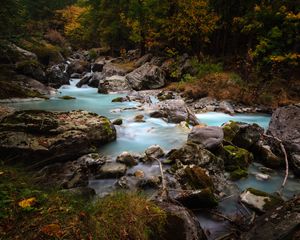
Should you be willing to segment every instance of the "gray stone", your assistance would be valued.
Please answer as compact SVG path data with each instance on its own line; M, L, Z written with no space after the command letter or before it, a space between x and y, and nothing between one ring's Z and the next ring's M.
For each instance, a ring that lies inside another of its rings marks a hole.
M113 163L107 163L101 167L98 174L96 175L96 179L116 178L118 178L125 175L127 168L125 164L117 163L111 162Z
M145 64L126 75L126 79L127 79L131 87L135 90L139 90L156 89L163 87L165 84L165 74L162 69L156 66L149 63L145 63Z
M269 127L266 134L279 138L283 143L288 154L290 159L292 156L296 156L300 154L300 105L292 105L279 108L273 113ZM299 164L295 161L295 157L293 157L293 161L291 162L296 174L300 176L300 171Z
M2 119L0 123L0 154L3 160L14 159L20 163L27 164L34 164L35 167L44 166L52 163L68 161L90 152L93 146L100 146L104 143L112 141L116 139L116 131L114 127L107 118L83 111L61 112L50 112L35 110L29 110L27 111L19 111Z
M132 90L128 82L124 76L114 75L110 77L106 77L105 79L99 81L98 92L98 93L102 93L106 94L112 92L119 92Z
M86 73L76 85L79 89L80 88L84 85L90 83L88 82L92 79L93 75L92 73Z
M192 130L188 136L188 141L190 141L199 144L204 148L211 150L221 146L223 139L224 136L222 128L218 127L199 127L195 126Z
M157 158L163 157L165 155L163 149L158 145L153 145L149 147L145 150L146 157L150 157Z
M194 113L189 109L183 100L166 100L157 104L157 105L154 109L150 114L151 117L161 117L167 120L168 122L173 123L179 123L183 121L185 121L191 125L195 125L199 124L198 120Z
M67 73L66 71L65 73L65 67L67 67L63 64L57 64L59 65L54 65L46 70L46 72L47 84L52 87L57 88L61 87L63 85L68 85L69 83L69 77Z
M130 167L134 166L138 164L138 160L131 154L128 152L124 152L120 154L116 159L117 162L125 164L125 165Z

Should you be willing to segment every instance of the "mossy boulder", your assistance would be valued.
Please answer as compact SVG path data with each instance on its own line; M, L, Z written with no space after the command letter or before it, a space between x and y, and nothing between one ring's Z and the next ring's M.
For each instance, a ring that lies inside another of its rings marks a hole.
M172 162L174 162L178 161L185 165L188 165L193 164L199 167L203 168L207 170L212 174L222 174L224 169L224 163L222 159L215 156L214 154L198 145L198 144L193 143L189 142L182 147L178 149L172 150L167 156L168 160Z
M224 147L224 152L225 158L224 163L226 172L227 171L232 171L240 169L244 169L248 168L248 167L253 160L253 157L252 153L251 153L245 149L234 146L228 145Z
M283 203L283 201L279 196L270 194L253 188L248 188L240 195L241 201L259 213L263 213L270 210Z
M256 124L249 124L240 122L228 121L230 122L224 124L223 126L224 138L225 141L233 144L239 147L244 148L250 150L259 140L264 132L263 128Z
M206 174L205 170L199 167L195 166L191 167L189 166L184 169L185 173L185 179L188 184L194 189L212 188L213 189L214 187L212 179Z
M34 164L37 166L42 166L59 161L61 162L76 158L84 154L91 152L92 148L101 146L103 144L112 141L116 139L116 131L114 127L107 118L83 111L61 112L52 112L33 110L28 111L19 111L2 119L0 123L0 155L4 157L1 159L5 161L13 159L16 162L27 164Z

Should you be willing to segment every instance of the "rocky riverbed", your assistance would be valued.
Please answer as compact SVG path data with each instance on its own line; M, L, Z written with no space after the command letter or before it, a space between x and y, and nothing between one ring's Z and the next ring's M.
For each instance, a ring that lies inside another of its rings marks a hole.
M48 100L3 101L0 110L0 148L1 160L8 164L17 163L23 165L32 171L34 181L45 186L55 186L66 191L71 191L79 194L104 196L114 191L143 191L153 200L164 200L163 207L171 212L180 211L180 221L184 222L181 239L252 239L265 236L269 239L277 239L282 236L299 237L299 215L297 208L299 201L296 196L300 189L297 177L299 173L300 106L296 104L279 108L274 111L269 124L270 115L238 115L242 113L270 113L271 109L260 106L246 106L225 100L220 101L207 97L195 100L184 97L176 92L158 89L165 86L168 76L168 59L159 59L149 55L139 59L131 53L136 60L134 66L121 58L100 57L92 63L84 53L73 55L63 63L49 67L44 75L44 83L48 86L59 88L56 95L47 94ZM273 223L271 219L281 222L273 233L269 233ZM289 167L287 182L280 191L280 186L286 175L283 171ZM294 219L292 224L285 221L286 216ZM290 207L296 210L292 213L286 209ZM75 78L67 85L70 76ZM189 209L198 215L197 220ZM16 49L24 55L29 53ZM207 117L211 117L212 121L207 121ZM256 220L255 215L261 216ZM267 189L272 185L272 190Z

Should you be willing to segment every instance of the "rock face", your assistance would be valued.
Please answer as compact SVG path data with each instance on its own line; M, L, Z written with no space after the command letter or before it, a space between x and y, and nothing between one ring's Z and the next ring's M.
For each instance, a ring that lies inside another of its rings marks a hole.
M145 63L145 64L126 75L126 79L127 79L131 87L135 90L136 90L157 89L163 87L165 84L165 73L158 67L149 63Z
M222 145L224 135L223 132L222 128L218 127L200 127L194 126L190 134L188 136L188 141L190 141L199 144L204 148L210 150L212 150L217 148Z
M152 111L150 114L151 117L158 118L163 118L167 120L167 122L174 123L179 123L183 121L185 121L191 125L195 125L199 124L198 120L194 113L188 108L183 100L167 100L160 102L157 106L157 110Z
M9 159L26 164L34 164L37 166L44 166L58 161L62 162L74 159L86 153L90 152L91 148L116 139L116 131L114 127L107 118L83 111L61 112L50 112L34 110L22 111L16 112L2 119L0 123L0 155L5 157L4 161Z
M289 201L283 204L283 205L272 210L258 218L255 223L253 228L249 231L241 236L241 240L251 240L266 239L270 240L287 239L299 239L300 233L299 229L300 221L300 200L299 196Z
M269 127L267 131L267 134L278 138L282 141L284 145L289 156L291 162L296 174L300 176L300 117L300 105L290 105L292 106L287 106L279 108L273 113Z
M157 203L161 208L166 211L167 215L166 224L167 222L166 230L164 236L161 236L157 239L172 240L206 240L205 235L198 221L195 216L184 207L166 202L168 203Z
M131 88L127 81L125 77L123 76L113 75L115 76L107 77L103 80L100 80L99 83L98 89L98 93L102 93L106 94L112 92L128 91L132 89Z
M67 73L66 71L65 73L65 65L63 64L59 64L51 67L46 70L46 76L48 85L55 88L58 88L63 85L68 84L69 84L69 77Z

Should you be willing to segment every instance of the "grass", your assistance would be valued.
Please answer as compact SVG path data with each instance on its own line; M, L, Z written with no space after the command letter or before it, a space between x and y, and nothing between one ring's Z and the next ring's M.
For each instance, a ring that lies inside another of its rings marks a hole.
M131 194L120 192L96 201L90 201L79 196L53 189L45 189L34 184L29 175L18 168L0 166L0 239L72 239L76 240L83 239L120 239L147 240L159 235L163 231L166 217L165 212L141 195L136 193Z

